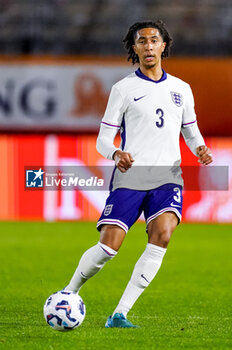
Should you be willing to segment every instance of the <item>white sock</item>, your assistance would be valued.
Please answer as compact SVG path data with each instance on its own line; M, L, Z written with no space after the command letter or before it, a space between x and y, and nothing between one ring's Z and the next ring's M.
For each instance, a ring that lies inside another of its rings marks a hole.
M99 242L97 244L86 251L82 256L80 260L77 268L70 282L64 289L68 291L78 292L81 287L88 279L96 274L103 267L106 262L114 257L118 252L109 247Z
M151 282L157 273L161 265L164 256L167 249L148 243L144 252L141 256L137 262L135 266L130 280L113 314L118 313L123 313L126 318L127 314L144 290Z

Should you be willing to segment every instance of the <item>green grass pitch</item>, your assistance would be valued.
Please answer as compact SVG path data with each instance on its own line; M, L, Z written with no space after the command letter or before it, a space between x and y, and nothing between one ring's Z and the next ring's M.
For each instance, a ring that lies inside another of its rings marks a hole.
M111 261L95 276L84 285L80 293L87 307L86 317L80 328L67 333L62 333L52 330L45 322L42 311L45 300L52 293L63 288L69 281L83 252L97 241L99 236L94 223L29 223L17 222L13 223L1 222L0 230L0 349L55 350L70 349L146 349L232 349L232 225L215 225L181 224L175 232L159 273L128 314L128 319L142 327L138 329L105 329L104 325L107 317L114 309L130 277L134 265L144 249L147 240L144 223L137 223L129 232L117 256Z

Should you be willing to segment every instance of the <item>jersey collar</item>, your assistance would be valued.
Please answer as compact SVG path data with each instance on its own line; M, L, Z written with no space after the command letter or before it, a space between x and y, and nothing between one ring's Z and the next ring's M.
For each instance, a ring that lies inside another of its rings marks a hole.
M154 83L159 83L167 79L167 74L162 68L163 74L160 80L156 81L151 79L145 75L141 72L140 68L138 68L135 72L136 75L140 78L145 80L150 81Z

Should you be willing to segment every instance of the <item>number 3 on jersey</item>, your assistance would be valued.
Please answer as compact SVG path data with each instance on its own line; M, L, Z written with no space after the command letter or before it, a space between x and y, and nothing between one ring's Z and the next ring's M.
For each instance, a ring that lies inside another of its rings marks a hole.
M156 115L158 115L159 119L159 120L160 121L156 122L156 126L160 128L163 127L164 123L164 118L163 120L164 113L162 109L158 108L156 111Z

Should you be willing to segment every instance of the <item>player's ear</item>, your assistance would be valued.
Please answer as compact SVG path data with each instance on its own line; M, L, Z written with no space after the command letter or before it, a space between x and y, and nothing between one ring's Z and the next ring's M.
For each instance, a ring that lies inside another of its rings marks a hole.
M133 51L134 49L135 54L137 54L136 49L136 45L132 45Z
M164 51L166 46L166 42L163 42L162 47L163 45L162 50L162 54Z

